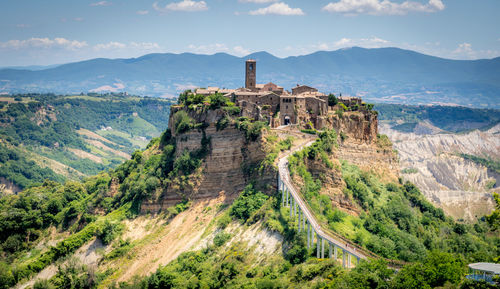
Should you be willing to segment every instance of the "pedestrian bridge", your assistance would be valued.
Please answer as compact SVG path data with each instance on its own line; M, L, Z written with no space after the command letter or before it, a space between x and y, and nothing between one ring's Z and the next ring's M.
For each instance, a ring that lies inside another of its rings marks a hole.
M282 206L289 207L290 217L298 223L298 231L307 233L307 249L316 247L317 258L325 258L327 253L328 258L332 258L336 260L342 260L342 264L344 268L351 268L359 264L360 260L371 258L379 258L378 256L362 248L343 237L328 230L323 230L317 221L308 205L302 198L298 191L292 183L288 167L288 156L305 147L312 145L315 141L311 141L306 144L295 149L279 160L278 189L282 195ZM324 251L327 247L327 252Z

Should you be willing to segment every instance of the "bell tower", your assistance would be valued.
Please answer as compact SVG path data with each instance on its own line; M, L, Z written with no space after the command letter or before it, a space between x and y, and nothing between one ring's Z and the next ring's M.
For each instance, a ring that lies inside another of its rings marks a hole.
M246 67L245 84L245 88L252 89L253 91L256 87L256 61L252 59L250 59L246 61Z

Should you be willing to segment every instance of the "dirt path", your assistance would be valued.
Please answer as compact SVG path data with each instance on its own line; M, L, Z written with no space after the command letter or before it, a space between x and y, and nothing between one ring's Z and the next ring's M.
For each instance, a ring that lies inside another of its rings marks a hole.
M81 135L87 136L88 138L101 141L104 142L106 142L113 145L117 145L116 143L105 138L89 130L85 129L80 129L76 131Z
M91 160L97 163L101 163L103 162L101 157L97 156L79 149L69 148L67 149L70 151L80 158L86 158Z

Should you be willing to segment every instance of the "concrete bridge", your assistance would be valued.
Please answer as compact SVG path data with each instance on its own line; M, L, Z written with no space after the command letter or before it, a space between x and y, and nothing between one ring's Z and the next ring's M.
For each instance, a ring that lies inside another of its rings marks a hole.
M307 249L316 246L317 258L325 258L327 252L328 258L333 258L336 260L342 259L342 264L344 268L350 268L358 264L362 259L373 258L379 257L352 243L343 237L332 232L328 231L324 231L316 220L312 212L291 181L290 174L288 168L288 156L299 150L312 145L315 141L311 141L306 144L295 149L279 160L278 190L282 192L282 206L290 207L290 217L294 220L298 221L298 232L306 231L307 237ZM328 249L325 253L325 247Z

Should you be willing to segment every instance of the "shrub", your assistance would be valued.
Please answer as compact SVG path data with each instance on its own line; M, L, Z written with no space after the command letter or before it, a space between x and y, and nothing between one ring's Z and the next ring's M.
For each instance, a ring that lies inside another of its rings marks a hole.
M228 214L223 214L225 215L221 216L217 222L217 227L223 229L224 229L230 224L232 219L231 218Z
M229 102L229 99L222 94L218 93L216 93L209 96L210 104L210 108L213 109L217 109L221 107L227 105L225 104Z
M172 118L174 125L173 127L176 134L181 134L186 132L193 128L194 124L194 120L188 115L186 111L182 110L176 112Z
M240 107L236 106L228 106L221 108L230 115L236 116L234 115L239 115L241 111Z
M96 232L96 236L101 240L104 245L107 245L111 243L121 232L123 230L123 226L117 223L113 223L108 220L104 220L106 221L98 228Z
M231 237L232 236L228 233L224 232L218 232L214 237L213 242L216 247L219 247L225 244Z
M224 116L217 121L216 125L216 129L217 131L225 129L229 124L231 120L228 116Z
M300 131L304 133L315 135L317 132L315 129L301 129Z
M245 189L233 203L230 210L230 215L245 222L247 221L249 217L263 205L268 198L268 196L258 191L254 190L252 185L250 183Z

